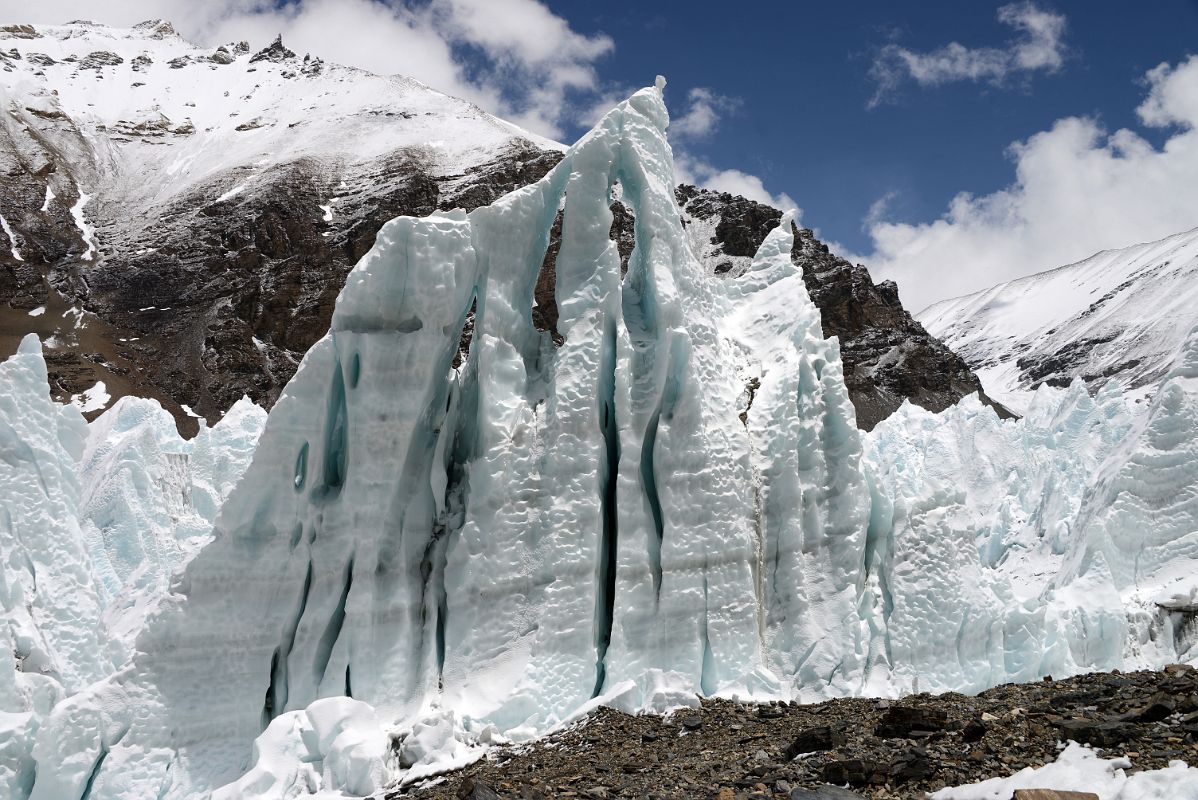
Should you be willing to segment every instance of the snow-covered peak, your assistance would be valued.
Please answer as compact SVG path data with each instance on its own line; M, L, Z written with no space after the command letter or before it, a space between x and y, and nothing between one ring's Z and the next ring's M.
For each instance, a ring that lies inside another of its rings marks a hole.
M103 173L124 173L131 179L125 188L136 197L168 190L173 193L229 168L251 165L258 168L307 156L368 160L400 148L419 148L432 171L448 175L485 160L518 138L547 149L561 146L489 115L471 103L436 92L416 80L400 76L382 76L289 51L280 40L264 48L240 42L205 49L183 39L167 21L152 20L127 29L76 21L62 26L9 26L0 30L0 70L12 113L70 121L86 139L98 142L94 167Z
M212 423L244 392L265 406L273 402L306 349L325 332L340 283L388 218L462 205L471 209L541 176L559 157L560 146L489 115L471 103L441 94L410 78L377 75L292 51L283 40L201 47L180 37L168 23L156 19L128 29L87 23L0 27L0 195L0 256L22 263L21 287L0 306L0 329L37 331L50 351L56 399L75 398L87 415L128 394L159 399L186 431L200 415ZM17 342L0 336L0 351Z
M1198 320L1198 228L1154 242L1100 252L1081 262L994 286L987 290L934 304L917 315L928 330L955 350L977 371L987 391L1014 410L1022 411L1028 404L1027 392L1043 382L1062 386L1079 376L1094 388L1114 377L1142 395L1152 391L1172 366L1177 347Z

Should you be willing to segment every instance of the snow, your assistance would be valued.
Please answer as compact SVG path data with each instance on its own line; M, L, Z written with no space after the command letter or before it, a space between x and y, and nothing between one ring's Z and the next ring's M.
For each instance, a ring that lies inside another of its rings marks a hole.
M74 220L83 240L87 247L86 251L79 257L83 260L91 261L97 251L94 228L87 222L83 210L91 198L87 193L80 190L78 199L71 209L71 214Z
M17 242L13 231L7 220L0 214L0 226L8 238L10 243L10 251L14 259L18 261L24 261L17 247Z
M942 789L930 795L931 800L1009 800L1016 789L1050 789L1094 793L1101 800L1175 800L1198 797L1198 768L1189 767L1183 761L1172 761L1166 768L1129 773L1132 763L1128 758L1102 758L1089 748L1070 742L1062 751L1055 762L1038 768L1027 767L1008 777L991 779L970 785Z
M35 308L28 312L28 315L32 317L36 317L40 316L46 312L46 306L40 306Z
M102 381L97 381L91 388L71 397L71 403L79 408L80 412L87 413L100 410L107 406L112 396L108 394L106 384Z
M39 210L44 213L48 211L51 201L55 199L56 196L49 184L47 184L46 189L45 198L43 204Z
M243 183L233 187L216 198L215 203L221 203L233 198L245 191L248 185L249 184Z
M1198 233L1197 229L1154 242L1099 253L1078 263L1005 283L970 295L937 303L916 315L929 331L963 356L977 372L988 395L1021 413L1035 384L1020 360L1037 364L1063 358L1066 362L1065 381L1080 375L1096 388L1108 378L1117 378L1142 397L1154 390L1171 365L1173 354L1196 319L1193 310L1198 303ZM1056 378L1055 368L1047 373Z
M608 114L541 180L480 209L392 219L348 277L327 335L310 349L267 419L245 400L189 444L158 405L126 397L86 428L75 410L55 412L34 338L7 364L0 413L14 441L42 444L43 481L58 478L63 487L20 495L19 514L37 528L36 546L67 550L55 563L81 586L41 602L53 612L34 616L22 594L3 608L18 630L45 627L82 674L53 685L42 700L4 700L21 774L17 798L138 797L360 795L470 761L494 741L526 741L569 723L600 702L630 711L683 708L699 695L810 700L842 695L981 690L1007 681L1198 660L1181 606L1198 591L1198 452L1198 331L1191 332L1151 403L1135 406L1114 383L1091 395L1083 384L1036 390L1022 419L1003 421L973 397L937 415L908 404L866 436L857 430L836 339L827 340L791 253L791 225L775 228L742 271L717 281L704 271L678 213L661 86L642 90ZM532 323L533 293L557 210L564 213L555 277L561 346ZM615 192L634 215L636 243L625 277L609 231ZM34 571L6 556L4 585L25 593ZM471 308L474 334L466 363L451 367ZM35 468L18 458L11 482L36 486ZM18 555L30 547L0 527L0 541Z
M15 108L14 129L23 137L22 146L44 149L48 156L80 165L74 187L56 181L46 197L82 195L71 210L93 260L97 251L90 225L101 224L100 234L115 247L151 234L150 228L174 202L194 202L193 190L223 185L207 195L225 202L247 188L247 167L258 176L305 159L330 175L330 187L341 174L361 175L381 159L399 152L436 176L463 176L469 168L495 159L520 143L559 151L563 147L489 115L471 103L442 94L408 77L378 75L331 63L305 63L302 56L280 62L250 60L263 41L246 51L229 46L230 64L212 62L213 49L198 47L175 34L162 35L148 28L121 29L87 22L36 27L37 38L20 38L0 31L3 48L17 50L4 84ZM112 53L121 62L80 69L92 53ZM28 60L36 52L56 61L44 66ZM256 120L262 127L240 131L237 127ZM16 126L24 126L39 136L33 141ZM107 210L120 209L114 220Z
M389 773L385 763L388 757L387 739L373 710L365 703L342 697L333 697L315 701L304 710L285 713L272 720L266 730L255 742L252 767L240 779L212 793L211 800L237 800L248 797L284 798L298 795L328 798L368 795L382 788ZM444 742L436 739L431 750L444 752Z

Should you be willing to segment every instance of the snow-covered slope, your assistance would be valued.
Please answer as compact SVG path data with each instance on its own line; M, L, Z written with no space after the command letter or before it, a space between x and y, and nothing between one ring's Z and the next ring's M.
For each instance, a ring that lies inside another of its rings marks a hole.
M497 155L517 137L549 149L559 146L487 114L470 103L433 91L410 77L386 77L292 53L279 42L254 54L245 42L209 49L199 48L178 36L167 22L153 21L128 30L82 22L59 26L38 26L29 34L6 29L6 44L19 54L5 56L7 100L29 123L32 118L63 120L63 140L94 140L99 146L83 164L91 163L92 175L63 176L59 199L91 187L65 184L69 178L123 177L106 185L106 197L90 196L79 211L82 222L110 203L131 211L222 177L231 196L251 189L258 173L302 157L336 161L375 161L399 148L416 148L437 174L454 175ZM236 181L228 171L253 165Z
M1025 419L1004 421L975 399L936 414L907 405L865 437L857 430L836 340L826 338L794 260L792 226L776 225L742 275L714 279L692 253L677 210L661 87L642 90L610 113L544 179L479 210L392 219L345 284L329 334L310 351L270 416L251 466L220 512L213 540L191 562L138 637L130 664L36 716L36 737L13 737L35 798L232 797L362 794L468 757L487 741L533 737L602 701L632 710L693 703L696 694L808 699L866 692L894 696L913 690L975 690L1008 681L1195 659L1192 616L1198 481L1193 459L1198 403L1198 329L1150 406L1139 414L1114 385L1092 399L1079 382L1067 390L1043 388ZM558 343L531 318L532 299L558 208L563 208L556 276ZM615 184L635 220L636 240L623 280L610 207Z
M1094 388L1113 377L1141 396L1149 394L1169 370L1175 350L1198 319L1198 233L1197 229L1155 242L1099 253L1079 263L1001 284L984 291L934 304L917 315L926 328L962 356L979 375L988 393L1019 412L1027 406L1030 390L1043 383L1063 387L1079 376Z
M444 204L479 204L543 174L545 167L524 178L525 165L563 148L410 79L380 76L291 52L280 41L256 52L244 42L205 50L179 37L166 22L153 21L128 30L81 22L58 26L0 27L0 212L3 218L0 252L0 346L13 348L23 333L38 331L47 342L57 397L77 396L100 380L111 400L129 394L154 397L188 426L186 406L214 421L245 392L266 405L273 401L307 347L326 332L332 303L348 269L371 245L379 224L400 213L424 214Z

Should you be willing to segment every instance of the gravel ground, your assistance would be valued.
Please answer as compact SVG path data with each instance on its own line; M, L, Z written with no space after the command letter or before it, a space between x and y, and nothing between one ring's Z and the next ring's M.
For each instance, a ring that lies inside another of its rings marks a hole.
M812 705L784 704L749 705L723 700L704 700L700 709L680 711L669 716L631 715L602 708L577 724L529 745L493 748L482 760L428 784L385 793L384 798L618 798L919 798L939 788L1000 776L1056 760L1060 742L1071 739L1100 748L1105 756L1128 756L1134 771L1164 767L1172 758L1198 764L1198 670L1176 665L1161 672L1098 673L1057 681L1004 685L975 696L918 694L895 701L849 697Z

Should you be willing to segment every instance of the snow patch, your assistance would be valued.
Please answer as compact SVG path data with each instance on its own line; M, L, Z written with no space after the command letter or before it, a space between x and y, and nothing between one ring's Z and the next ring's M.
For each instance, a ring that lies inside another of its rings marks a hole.
M1198 797L1198 770L1179 760L1171 761L1166 768L1128 773L1133 763L1127 758L1104 759L1090 749L1070 741L1054 762L1038 768L1025 768L1008 777L991 779L977 783L942 789L930 795L931 800L1009 800L1018 789L1049 789L1093 793L1103 800L1175 800Z
M87 248L81 259L87 261L91 261L97 251L97 247L94 236L94 228L87 222L83 212L86 205L90 200L90 196L80 189L78 199L71 209L71 214Z
M103 381L97 381L91 388L71 397L71 403L84 413L101 410L110 402L111 398Z
M0 226L8 238L10 243L10 251L15 260L20 261L24 261L18 249L15 235L6 218L0 214Z
M46 306L40 306L33 309L28 312L28 315L32 317L37 317L43 315L46 311Z
M214 202L219 203L229 200L239 195L245 191L248 186L248 183L243 183L237 185L220 195Z

